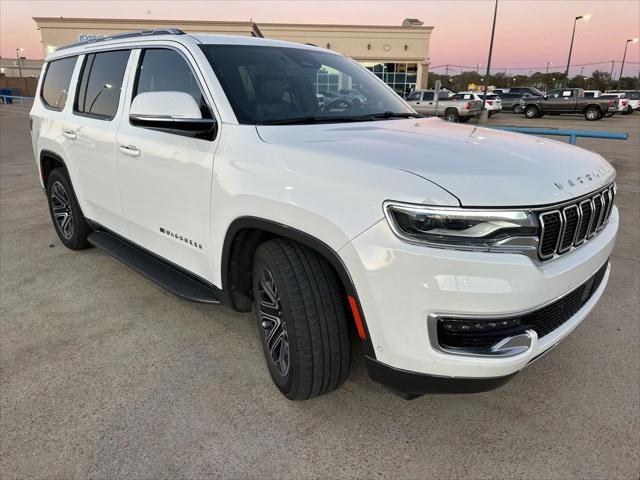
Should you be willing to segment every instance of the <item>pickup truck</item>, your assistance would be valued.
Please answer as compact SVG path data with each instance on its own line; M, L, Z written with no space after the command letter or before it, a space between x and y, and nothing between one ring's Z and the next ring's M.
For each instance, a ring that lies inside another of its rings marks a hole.
M465 99L463 95L457 94L450 97L447 92L443 91L437 92L437 108L434 90L416 90L405 99L418 113L429 116L443 116L445 120L452 122L459 122L463 123L472 118L480 115L482 107L482 100Z
M608 114L615 114L618 102L614 99L589 98L585 96L583 89L571 88L553 89L543 96L531 97L526 98L523 107L524 115L528 118L537 118L541 117L545 114L572 114L579 113L583 114L588 121L592 121L599 120Z

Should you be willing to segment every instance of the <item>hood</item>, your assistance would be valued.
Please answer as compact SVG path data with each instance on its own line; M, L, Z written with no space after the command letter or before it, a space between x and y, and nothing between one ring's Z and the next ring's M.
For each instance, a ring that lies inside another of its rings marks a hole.
M381 166L381 175L388 168L393 168L419 176L438 185L456 196L462 205L481 207L550 205L587 194L612 181L616 175L613 167L598 154L564 143L534 136L465 125L454 124L435 118L393 120L361 123L282 126L257 126L258 133L264 142L310 151L316 154L342 157L346 161L361 162L363 170Z

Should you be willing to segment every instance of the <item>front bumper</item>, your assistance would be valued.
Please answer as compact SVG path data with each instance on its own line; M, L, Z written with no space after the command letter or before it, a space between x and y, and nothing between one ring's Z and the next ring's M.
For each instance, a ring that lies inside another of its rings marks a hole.
M454 392L458 390L484 391L488 385L499 386L520 370L563 340L584 320L602 295L608 279L608 267L599 286L588 301L567 321L540 339L534 335L527 349L511 356L484 356L462 355L440 350L433 345L433 329L429 329L429 318L435 315L466 316L507 316L546 305L579 287L606 263L613 249L618 226L618 210L614 207L607 226L588 242L571 252L548 262L540 263L524 255L448 250L408 244L396 237L385 220L379 222L340 250L340 254L351 275L359 296L375 358L368 358L367 362L372 378L406 394ZM397 384L388 379L395 375L406 379ZM410 388L406 378L411 376L416 380ZM465 387L451 386L462 383Z

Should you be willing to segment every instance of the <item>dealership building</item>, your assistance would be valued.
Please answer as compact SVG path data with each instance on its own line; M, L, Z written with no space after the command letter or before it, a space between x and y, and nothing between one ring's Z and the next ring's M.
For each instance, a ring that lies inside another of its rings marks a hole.
M35 21L40 32L44 55L63 45L109 36L123 32L176 27L188 33L201 34L208 33L262 37L315 45L342 53L357 61L373 72L400 94L405 94L417 88L426 88L428 75L430 38L433 27L425 26L418 19L407 19L399 26L300 24L210 21L139 20L35 17ZM326 85L328 89L338 89L338 83Z

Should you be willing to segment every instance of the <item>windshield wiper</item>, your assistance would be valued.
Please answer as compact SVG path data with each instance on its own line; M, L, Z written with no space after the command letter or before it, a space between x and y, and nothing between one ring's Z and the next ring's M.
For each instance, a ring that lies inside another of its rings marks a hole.
M303 124L332 123L351 122L361 122L391 118L423 118L420 114L408 112L395 112L387 111L383 112L356 116L305 116L280 119L267 120L259 123L261 125L280 125Z
M370 114L369 116L375 119L382 118L386 119L387 118L422 118L423 116L417 113L407 112L397 112L388 111L384 112Z
M258 122L259 125L279 125L302 124L331 123L350 122L354 122L370 120L369 116L304 116L300 117L296 117L281 119L265 120L267 121Z

